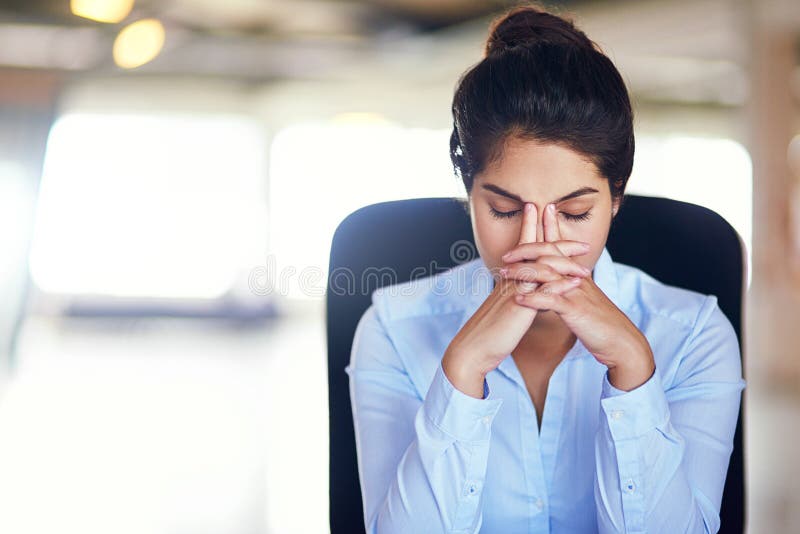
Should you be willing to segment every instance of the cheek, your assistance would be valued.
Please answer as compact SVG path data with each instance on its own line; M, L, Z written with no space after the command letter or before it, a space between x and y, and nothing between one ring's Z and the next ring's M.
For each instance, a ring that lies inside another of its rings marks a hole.
M473 230L477 246L482 257L487 262L500 264L500 257L518 243L520 230L515 218L508 220L497 220L488 215L484 216L478 215L473 220Z
M607 240L609 227L608 223L599 222L590 220L591 221L570 221L560 224L561 235L563 239L570 240L574 240L586 242L591 244L590 250L585 254L573 257L574 261L585 267L592 269L597 260L601 254Z
M559 221L559 229L563 239L571 239L585 241L590 241L591 236L596 235L597 231L596 225L591 220L585 221L574 221L566 220L562 217Z

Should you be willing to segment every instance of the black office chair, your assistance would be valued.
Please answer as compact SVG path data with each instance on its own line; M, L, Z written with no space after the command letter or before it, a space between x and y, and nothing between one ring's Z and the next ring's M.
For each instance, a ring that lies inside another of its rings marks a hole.
M337 228L332 241L326 308L328 355L330 459L330 525L332 534L351 534L365 531L357 465L356 449L347 375L343 369L349 362L354 332L360 318L371 302L371 292L379 286L402 282L419 277L420 270L432 275L477 257L470 220L463 201L455 198L424 198L380 203L362 208L349 215ZM700 206L664 198L626 195L611 228L607 245L613 261L638 267L664 283L717 296L720 307L732 324L742 348L741 327L742 299L744 283L745 249L737 232L718 214ZM734 439L734 447L728 470L721 507L721 534L740 534L744 531L745 499L742 430L743 399ZM366 269L382 269L395 274L391 277L361 276ZM368 287L361 288L362 279L368 281Z

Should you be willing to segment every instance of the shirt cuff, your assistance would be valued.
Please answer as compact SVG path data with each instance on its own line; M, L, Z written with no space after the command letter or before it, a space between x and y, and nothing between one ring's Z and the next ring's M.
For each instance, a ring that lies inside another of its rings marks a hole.
M493 396L485 378L484 381L484 399L478 399L464 393L458 389L447 379L440 361L422 407L428 419L444 432L458 440L465 441L484 441L490 438L491 424L499 409L502 404L503 400Z
M604 375L601 398L601 408L609 427L613 440L618 440L638 438L666 422L669 417L669 408L657 367L652 376L644 384L630 391L624 391L616 388L608 381L608 371Z

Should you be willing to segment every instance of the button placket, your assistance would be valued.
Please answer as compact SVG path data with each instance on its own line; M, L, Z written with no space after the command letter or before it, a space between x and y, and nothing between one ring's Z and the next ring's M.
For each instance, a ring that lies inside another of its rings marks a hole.
M481 483L478 481L468 481L466 485L465 484L464 495L466 497L477 496L480 492L481 487Z

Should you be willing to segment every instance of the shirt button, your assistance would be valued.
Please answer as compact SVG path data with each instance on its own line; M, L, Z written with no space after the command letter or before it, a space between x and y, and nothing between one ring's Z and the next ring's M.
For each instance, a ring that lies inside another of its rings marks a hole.
M617 420L621 419L624 415L624 411L622 410L613 410L610 415L611 415L612 419Z
M470 482L467 486L466 491L466 495L469 496L477 495L480 489L480 484L477 482Z
M482 418L482 422L486 425L488 426L491 422L491 418L489 416L485 416Z
M634 493L636 488L635 483L633 479L628 479L625 483L625 491L630 494Z

